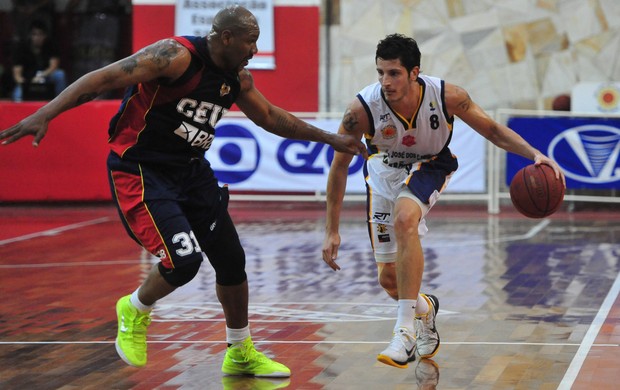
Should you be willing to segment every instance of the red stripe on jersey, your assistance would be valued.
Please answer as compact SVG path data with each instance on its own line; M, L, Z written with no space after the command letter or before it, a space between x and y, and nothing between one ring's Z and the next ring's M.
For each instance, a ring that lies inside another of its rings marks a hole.
M145 93L142 84L138 84L136 91L127 101L124 109L118 122L114 133L109 141L111 149L117 154L122 157L126 150L137 143L140 132L146 127L146 117L154 102L154 98L156 94L149 94Z
M180 36L176 36L172 38L184 46L188 48L193 54L198 55L198 53L194 46L193 45L187 38Z
M169 85L161 84L159 79L141 83L136 85L134 93L123 101L123 110L116 124L113 134L109 139L110 148L122 158L127 150L139 143L140 134L149 126L158 126L153 124L151 119L147 122L147 117L152 109L157 109L157 107L177 101L193 91L200 83L204 66L199 69L189 67L181 78L188 77L186 81L179 85L173 83ZM176 39L197 57L197 52L189 40L184 39ZM166 131L173 132L177 128L171 128Z
M160 259L166 268L174 268L169 252L153 219L143 198L144 188L141 174L140 176L119 171L112 171L111 174L117 201L127 225L130 229L135 237L145 249Z

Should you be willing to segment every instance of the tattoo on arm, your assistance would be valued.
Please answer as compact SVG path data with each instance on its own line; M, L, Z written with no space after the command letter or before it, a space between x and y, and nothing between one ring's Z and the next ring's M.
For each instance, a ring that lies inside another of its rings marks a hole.
M132 74L133 72L137 67L137 61L132 57L130 57L121 62L121 70L127 74Z
M344 115L342 123L344 128L348 131L350 132L354 130L355 128L359 123L358 118L357 120L357 115L349 109L347 109Z
M76 106L78 106L87 102L94 100L98 95L97 93L91 92L93 93L88 93L80 95L77 100L76 102Z
M275 129L278 129L280 134L282 134L288 138L295 138L298 131L298 127L297 127L296 123L286 116L284 115L278 115L275 125Z
M149 55L151 61L160 69L166 68L170 65L171 61L179 52L179 48L176 42L171 44L169 41L161 41L151 46L145 48L145 54Z
M151 62L160 70L168 67L174 58L178 55L180 50L179 45L175 42L171 42L168 40L164 40L142 49L132 56L122 61L121 66L122 70L127 74L132 74L139 65L139 60L146 60Z

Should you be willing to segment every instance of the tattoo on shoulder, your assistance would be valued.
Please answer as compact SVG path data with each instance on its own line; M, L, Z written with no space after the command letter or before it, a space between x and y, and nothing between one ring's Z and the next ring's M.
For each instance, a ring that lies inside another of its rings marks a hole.
M170 39L162 40L144 48L130 58L135 57L141 57L155 64L159 69L163 69L169 66L171 62L180 52L181 46L178 42ZM135 64L131 71L137 67L137 59L134 58Z
M350 132L354 130L359 123L356 113L353 112L349 109L347 109L344 115L342 122L343 126L346 130Z
M469 95L463 88L459 87L458 86L458 91L460 96L463 96L462 100L458 103L458 109L464 112L468 111L471 105L471 99Z

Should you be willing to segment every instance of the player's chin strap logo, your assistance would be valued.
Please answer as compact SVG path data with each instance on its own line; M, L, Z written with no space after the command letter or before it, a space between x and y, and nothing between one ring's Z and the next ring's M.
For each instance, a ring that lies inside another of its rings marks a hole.
M548 152L549 156L559 164L567 177L581 182L601 184L614 182L620 180L620 129L610 126L596 124L580 126L568 129L557 135L550 143Z

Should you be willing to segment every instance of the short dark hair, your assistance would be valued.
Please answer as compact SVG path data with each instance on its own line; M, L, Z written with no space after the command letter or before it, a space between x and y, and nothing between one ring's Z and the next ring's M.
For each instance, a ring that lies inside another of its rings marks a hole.
M421 53L417 43L414 39L401 34L392 34L389 35L378 43L376 51L375 62L380 58L387 60L399 59L401 63L407 70L409 72L415 67L420 66L421 58Z
M47 24L44 21L37 19L31 22L29 31L32 31L36 29L40 30L46 34L48 34L48 28Z

